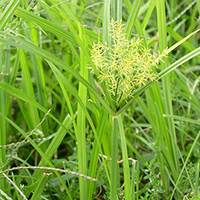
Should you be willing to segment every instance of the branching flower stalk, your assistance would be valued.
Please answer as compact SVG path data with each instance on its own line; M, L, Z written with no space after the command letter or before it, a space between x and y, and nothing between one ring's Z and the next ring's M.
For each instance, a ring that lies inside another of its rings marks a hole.
M155 55L151 53L151 49L148 48L143 45L143 39L139 38L135 38L131 41L127 40L124 32L124 28L122 22L114 21L112 20L110 23L110 35L112 39L112 45L108 47L108 44L103 44L99 42L93 45L93 48L91 52L91 56L93 61L99 72L98 78L100 82L105 82L115 104L118 109L123 101L127 102L132 96L133 91L139 88L147 83L147 82L156 80L157 76L155 70L160 62L167 54L167 50L165 50L161 53Z
M110 25L110 35L112 42L112 46L106 43L104 44L100 42L94 44L91 53L92 60L99 71L98 80L106 84L107 90L110 92L113 103L117 110L118 110L132 98L133 98L133 92L139 88L147 84L147 82L157 80L156 69L159 63L167 54L167 50L164 51L155 55L151 53L151 50L143 45L143 39L139 38L134 38L130 42L126 37L122 21L119 22L111 20ZM112 140L111 156L112 160L111 165L111 184L110 199L117 200L117 190L120 178L120 174L118 172L118 167L117 160L119 159L118 150L118 137L120 137L121 143L123 163L124 185L125 199L130 200L135 194L132 193L131 186L130 170L128 158L128 153L125 134L123 125L123 121L120 111L116 116L111 114L112 122L112 132L111 136Z

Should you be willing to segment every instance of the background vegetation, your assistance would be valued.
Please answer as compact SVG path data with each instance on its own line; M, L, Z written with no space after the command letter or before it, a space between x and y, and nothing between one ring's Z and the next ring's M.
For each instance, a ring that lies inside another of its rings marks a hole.
M200 131L200 90L199 41L200 37L199 26L200 1L178 0L106 0L102 1L90 0L86 1L72 0L65 1L57 0L0 0L0 7L0 183L0 199L44 199L48 200L61 199L113 199L155 200L164 199L172 200L187 199L200 200L199 176L200 166L200 145L199 141ZM132 97L118 105L112 100L112 96L105 84L98 79L99 71L92 61L91 52L93 44L100 41L112 45L109 29L111 19L118 20L122 19L125 28L126 38L131 41L143 37L143 46L151 49L152 54L157 54L168 47L168 56L157 68L158 81L153 80L132 91Z

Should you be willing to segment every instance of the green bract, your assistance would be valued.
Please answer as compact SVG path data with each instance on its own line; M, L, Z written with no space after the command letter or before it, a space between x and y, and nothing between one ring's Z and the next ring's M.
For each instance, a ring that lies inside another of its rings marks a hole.
M131 41L127 40L124 32L124 28L121 20L120 22L111 20L110 25L110 35L112 39L112 45L108 47L108 44L102 44L100 41L98 44L94 44L91 54L92 59L95 65L99 69L99 74L98 78L101 82L105 82L108 88L112 95L114 101L118 105L121 100L127 100L132 97L132 91L144 85L149 81L154 81L157 77L154 69L157 65L166 55L166 50L156 56L152 54L150 49L144 46L143 45L143 39L139 38L135 38Z

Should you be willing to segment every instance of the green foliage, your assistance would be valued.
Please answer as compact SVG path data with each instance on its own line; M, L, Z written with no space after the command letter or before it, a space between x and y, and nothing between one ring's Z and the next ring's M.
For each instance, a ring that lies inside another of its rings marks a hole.
M123 0L106 0L102 1L92 0L71 0L67 1L53 0L34 1L30 0L0 0L0 199L33 199L44 200L67 199L71 200L78 199L84 200L103 199L148 200L152 199L173 200L199 200L200 155L199 128L200 109L199 105L200 97L200 69L199 24L200 0L193 1L173 0Z
M141 200L148 199L153 199L162 200L165 192L165 190L161 187L162 183L159 172L159 168L158 164L157 164L155 159L153 159L149 162L151 163L145 163L145 168L143 169L142 170L144 174L144 178L143 178L146 183L147 180L147 182L144 187L145 189L144 195L143 193L140 198Z

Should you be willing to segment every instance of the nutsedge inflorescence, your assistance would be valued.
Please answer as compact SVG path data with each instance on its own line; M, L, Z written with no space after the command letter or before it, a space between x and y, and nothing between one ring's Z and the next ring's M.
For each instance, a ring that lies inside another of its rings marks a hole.
M126 101L132 97L132 92L138 88L144 85L149 81L156 80L157 76L155 70L155 69L164 56L165 58L168 51L164 51L156 56L151 53L151 49L148 48L143 45L143 39L139 38L135 38L131 41L127 40L124 32L124 28L122 22L115 21L111 20L110 25L110 34L112 41L112 45L104 44L100 42L94 44L91 52L91 56L92 60L99 71L99 75L98 78L101 82L105 82L108 88L112 95L112 97L116 104L118 105L120 101L124 100Z

